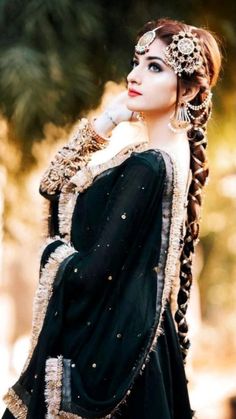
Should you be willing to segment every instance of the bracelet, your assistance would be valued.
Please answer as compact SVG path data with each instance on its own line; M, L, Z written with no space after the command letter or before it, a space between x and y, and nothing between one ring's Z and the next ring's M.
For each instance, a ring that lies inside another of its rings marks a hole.
M108 138L106 138L97 133L93 127L92 122L90 121L88 121L88 131L92 138L94 138L97 142L102 143L107 143L109 142ZM96 120L96 118L93 119Z
M112 117L108 111L103 112L105 113L105 114L115 127L119 124L112 118Z

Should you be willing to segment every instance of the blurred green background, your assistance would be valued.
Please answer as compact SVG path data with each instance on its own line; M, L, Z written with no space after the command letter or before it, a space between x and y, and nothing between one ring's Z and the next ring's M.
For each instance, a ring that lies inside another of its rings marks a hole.
M77 119L99 106L107 81L123 82L130 67L136 33L146 21L161 17L167 17L182 20L193 25L205 27L216 33L221 40L223 59L223 68L217 87L213 90L214 110L208 133L209 142L210 178L206 188L202 214L200 241L196 255L195 268L200 294L196 304L200 307L197 315L199 324L196 347L192 362L197 371L209 371L211 378L218 370L220 377L230 377L236 362L236 333L235 329L236 303L236 146L235 142L236 74L236 2L231 0L216 3L212 0L169 0L164 3L156 0L121 0L114 2L106 0L0 0L0 221L0 262L1 280L0 284L2 308L6 321L2 326L0 347L8 364L8 370L13 377L18 368L12 361L14 344L23 336L29 334L32 311L32 299L37 280L37 250L40 243L42 203L38 194L39 179L55 150L65 141L68 131ZM205 410L199 418L207 419L228 418L230 414L220 409L220 404L217 411ZM236 394L236 378L235 387L229 383L227 396ZM211 402L216 404L225 395L220 394ZM6 379L1 386L6 386Z

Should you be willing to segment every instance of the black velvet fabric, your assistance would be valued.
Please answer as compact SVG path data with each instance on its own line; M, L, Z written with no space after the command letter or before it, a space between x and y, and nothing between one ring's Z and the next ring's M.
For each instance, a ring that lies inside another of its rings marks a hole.
M44 397L45 377L45 363L47 358L61 355L68 362L70 379L65 385L68 398L62 394L61 409L86 418L101 418L113 412L111 418L136 419L188 419L192 417L182 359L170 309L168 303L163 318L164 335L159 336L154 352L150 350L160 317L164 284L154 268L159 264L163 245L163 221L163 208L162 204L169 175L162 153L156 150L148 150L140 153L133 152L123 163L98 175L90 187L78 196L72 219L71 242L74 247L74 253L63 260L59 266L43 326L29 366L13 387L15 391L28 407L27 419L43 419L47 413ZM44 250L41 260L41 270L54 250L63 243L56 240ZM54 225L53 231L57 231L58 221L54 213ZM6 409L3 419L13 417ZM168 199L171 206L171 194Z

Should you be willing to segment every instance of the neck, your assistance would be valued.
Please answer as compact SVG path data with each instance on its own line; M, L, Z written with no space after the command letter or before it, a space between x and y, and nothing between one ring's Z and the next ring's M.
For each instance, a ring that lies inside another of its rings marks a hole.
M187 142L187 137L186 133L176 133L172 132L168 125L170 118L173 113L173 111L170 113L166 113L163 115L156 115L145 113L145 119L146 125L149 141L150 148L155 148L166 149L171 150L181 142Z

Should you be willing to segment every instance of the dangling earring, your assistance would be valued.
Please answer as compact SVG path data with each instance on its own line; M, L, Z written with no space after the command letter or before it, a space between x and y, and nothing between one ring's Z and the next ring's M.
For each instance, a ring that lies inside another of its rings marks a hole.
M168 126L172 131L176 133L180 133L185 132L191 128L191 120L188 114L187 108L187 104L183 101L177 108L176 112L174 114L170 119Z
M136 118L137 116L138 121L143 121L144 123L145 119L144 114L143 112L137 112Z

